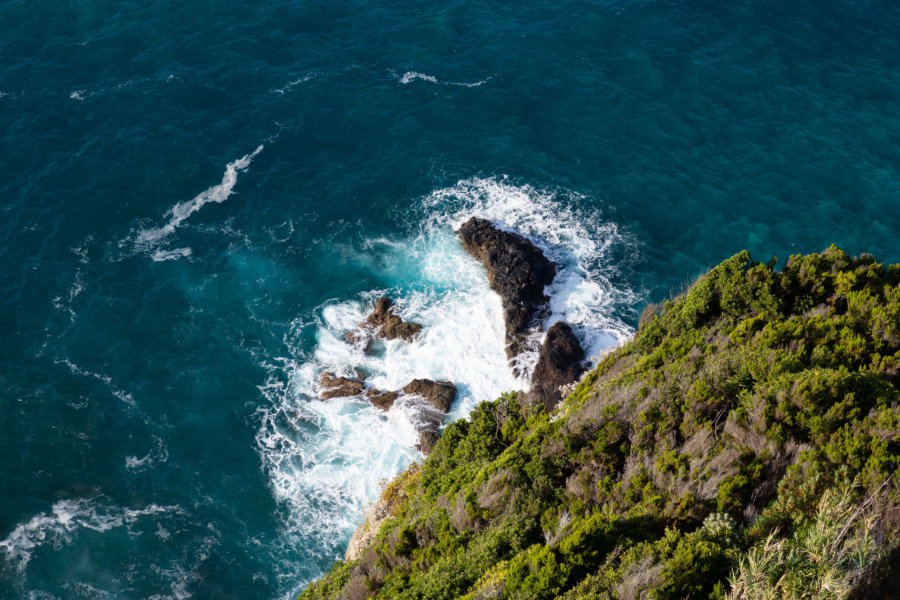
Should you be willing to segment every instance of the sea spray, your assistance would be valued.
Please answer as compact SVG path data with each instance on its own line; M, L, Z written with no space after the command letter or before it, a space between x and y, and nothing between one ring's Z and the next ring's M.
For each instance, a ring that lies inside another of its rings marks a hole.
M471 179L426 195L408 216L411 221L405 238L366 237L360 242L361 252L374 257L381 272L394 278L395 287L368 290L356 299L324 302L311 314L299 317L286 341L290 356L269 364L270 379L260 389L270 404L261 410L257 445L276 497L289 509L288 533L325 559L340 557L367 504L376 498L382 484L422 455L415 451L417 411L414 404L399 401L385 413L359 398L320 400L317 392L321 373L328 370L344 376L365 376L367 381L381 390L398 390L414 378L452 380L460 391L447 420L465 417L479 402L494 399L507 390L526 390L537 355L525 357L522 375L516 378L505 356L504 325L500 298L490 290L484 269L464 251L454 229L471 216L485 216L501 226L528 236L559 265L559 276L548 289L553 313L549 322L564 318L573 323L590 352L598 353L630 337L631 329L613 316L614 306L631 298L631 291L615 289L604 275L616 267L603 264L609 248L622 244L625 237L595 214L579 214L565 205L560 194L515 184L503 179ZM377 297L384 295L394 298L399 315L425 326L414 341L377 341L369 354L346 342L343 337L365 320ZM314 331L314 345L304 345L302 331Z
M487 218L497 226L526 236L557 264L557 274L552 284L545 289L550 299L551 314L546 325L563 319L573 325L590 356L596 355L608 348L622 343L631 337L633 330L619 318L617 307L628 306L636 301L637 295L628 288L614 286L609 280L619 267L611 259L614 250L625 248L633 251L634 242L614 223L603 219L599 212L574 207L587 204L583 196L568 190L550 190L515 183L504 177L466 179L453 186L435 191L423 201L429 211L427 228L439 227L448 222L454 229L473 216Z

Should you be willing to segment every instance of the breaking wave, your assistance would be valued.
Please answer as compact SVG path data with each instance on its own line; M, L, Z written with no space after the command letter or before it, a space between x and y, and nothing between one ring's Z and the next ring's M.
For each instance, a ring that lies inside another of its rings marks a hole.
M560 192L547 191L497 178L475 178L424 196L408 219L408 234L403 238L364 237L357 252L377 259L380 271L398 278L396 287L369 290L356 298L323 303L311 314L298 316L285 340L290 356L266 363L269 379L259 388L269 403L259 414L261 425L255 441L276 498L288 508L288 537L293 536L298 546L318 549L319 557L327 561L340 557L368 502L375 500L383 483L422 456L415 450L419 413L415 404L399 401L385 413L359 397L319 401L316 391L321 373L328 370L345 376L364 376L369 383L382 390L398 390L415 377L453 381L460 391L447 420L465 417L479 402L494 399L507 390L526 389L537 355L525 357L525 372L517 379L506 360L502 309L499 297L490 290L484 268L464 251L454 230L472 215L491 219L499 226L529 236L558 266L557 280L548 288L552 313L547 324L563 318L570 322L590 353L597 354L630 338L633 330L615 317L615 306L633 297L629 290L615 289L603 273L615 268L606 264L608 250L627 241L617 228L593 213L576 212ZM378 342L369 354L345 341L343 336L364 321L377 296L393 297L399 315L424 326L420 334L411 344L398 340Z

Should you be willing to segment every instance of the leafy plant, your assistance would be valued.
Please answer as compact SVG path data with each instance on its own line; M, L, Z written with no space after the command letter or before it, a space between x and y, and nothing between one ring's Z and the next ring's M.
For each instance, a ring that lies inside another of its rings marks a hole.
M556 413L527 412L514 392L478 406L468 419L449 424L429 458L385 489L392 511L370 547L355 561L340 563L301 595L302 600L361 597L417 599L520 599L843 598L868 566L900 540L900 489L890 478L900 465L900 265L883 266L867 255L855 259L834 246L819 254L791 257L780 272L739 252L697 279L682 295L646 312L634 340L607 354L571 391Z

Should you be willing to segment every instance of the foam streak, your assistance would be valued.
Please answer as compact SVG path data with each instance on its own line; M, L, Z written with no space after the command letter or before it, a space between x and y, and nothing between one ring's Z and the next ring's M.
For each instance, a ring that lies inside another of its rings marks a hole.
M131 524L140 518L179 509L170 505L165 507L152 504L142 509L132 509L103 505L84 498L60 500L53 504L50 513L40 513L26 522L18 524L8 536L0 542L0 548L17 566L21 572L26 568L33 550L45 544L50 544L56 547L71 540L79 529L87 529L102 533L111 529Z
M217 203L225 202L232 194L239 173L244 172L248 169L253 159L263 150L264 146L260 144L253 152L227 164L222 180L219 184L209 188L191 200L177 204L169 209L166 214L170 219L165 225L159 228L144 230L138 233L135 244L138 248L150 248L172 233L188 218L210 202ZM169 254L165 256L161 255L154 260L167 260L173 258L177 258L177 254Z
M401 76L391 72L394 76L401 84L406 85L410 84L418 80L437 85L454 86L471 88L478 87L491 80L493 75L482 80L471 82L464 82L442 81L438 80L435 76L414 71L407 71Z

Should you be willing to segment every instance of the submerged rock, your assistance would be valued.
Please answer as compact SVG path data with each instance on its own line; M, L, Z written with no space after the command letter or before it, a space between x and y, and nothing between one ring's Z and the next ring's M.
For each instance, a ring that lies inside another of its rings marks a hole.
M544 293L544 288L553 281L556 273L556 264L545 257L542 252L525 237L498 229L487 220L473 217L459 228L458 233L466 251L480 261L486 270L491 288L501 296L506 332L506 352L509 359L513 358L522 351L527 332L532 326L534 321L545 316L548 311L548 298Z
M319 396L324 400L327 400L340 397L350 397L362 394L366 389L362 379L357 379L338 376L332 372L325 372L321 375Z
M568 324L563 322L558 322L549 328L544 344L540 348L539 359L532 377L529 401L532 405L543 405L545 409L550 410L563 399L560 387L570 384L578 379L584 372L585 353L579 341Z
M364 352L367 354L371 351L372 339L372 332L365 329L358 329L347 333L344 338L346 342L352 345L357 346Z
M434 407L443 412L448 412L452 403L457 395L457 389L455 385L448 381L434 381L426 379L415 379L402 389L405 394L422 396L431 403Z

